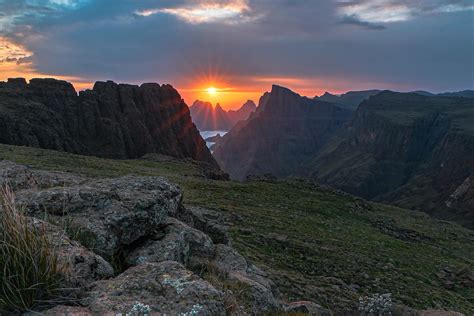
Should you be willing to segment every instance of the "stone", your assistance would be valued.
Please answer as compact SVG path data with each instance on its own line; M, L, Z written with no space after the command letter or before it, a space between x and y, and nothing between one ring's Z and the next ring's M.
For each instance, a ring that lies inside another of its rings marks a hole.
M100 256L80 245L77 241L71 240L63 229L59 227L35 218L28 218L28 222L31 227L40 231L45 231L52 246L57 251L58 259L58 265L63 271L66 277L63 281L62 288L69 289L65 292L73 292L67 294L73 294L79 292L81 288L85 287L94 281L110 278L114 275L114 270L110 263L105 260Z
M179 263L172 261L165 261L157 263L148 263L130 268L114 279L95 282L91 287L86 302L93 314L122 313L128 313L137 302L148 305L151 310L151 314L156 313L160 315L225 315L225 309L222 302L223 293L216 289L212 285L198 277Z
M153 234L158 227L164 222L167 216L178 212L182 197L182 192L177 186L160 177L137 177L128 176L115 179L102 179L92 180L86 183L60 188L51 188L43 190L34 190L22 191L17 194L17 202L24 206L27 212L42 217L46 211L51 216L62 217L67 215L67 219L71 221L71 225L79 229L90 237L93 247L102 255L110 259L118 252L131 245L141 239Z
M132 266L150 262L175 261L183 264L187 267L192 269L200 265L203 259L211 259L214 255L214 246L212 241L209 236L200 231L190 227L174 218L167 218L164 224L164 228L160 230L161 238L154 238L147 241L142 245L134 249L127 257L127 263Z
M295 301L297 302L292 302L286 305L284 309L285 309L285 312L290 313L299 313L312 315L317 316L329 316L333 314L328 310L313 302L309 301Z
M251 301L253 314L261 314L277 310L281 306L276 298L279 294L276 286L267 276L264 272L252 264L248 263L246 259L235 250L227 245L219 244L216 247L216 255L212 264L221 275L225 275L229 281L237 282L248 288L248 293Z
M216 211L198 207L188 207L181 212L177 214L178 217L189 225L208 234L212 238L213 242L217 244L221 243L224 244L228 244L230 241L227 230L227 228L224 223L224 220L222 214Z
M12 190L16 191L26 189L58 187L79 184L85 181L85 179L79 176L61 172L56 172L39 170L35 170L19 164L6 160L0 160L0 186L8 185Z

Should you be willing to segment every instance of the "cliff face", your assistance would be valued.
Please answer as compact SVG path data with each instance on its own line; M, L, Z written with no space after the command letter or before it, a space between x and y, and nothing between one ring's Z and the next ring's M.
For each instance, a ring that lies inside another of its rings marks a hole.
M217 166L198 131L192 122L188 108L178 93L172 86L149 83L139 86L119 84L109 81L96 83L92 90L83 91L77 95L72 85L68 82L51 79L32 79L28 85L24 79L11 79L0 85L0 143L30 146L109 158L138 158L147 153L159 153L181 158L190 158L206 162Z
M239 123L214 147L214 156L222 168L235 179L244 179L249 175L261 175L269 173L279 177L284 177L299 172L302 163L310 157L313 157L325 142L329 135L350 118L350 112L336 107L329 103L317 101L303 97L283 87L273 86L271 93L265 94L261 99L256 112L251 114L248 120Z
M474 228L474 212L472 212L472 183L469 179L474 174L474 105L472 99L447 97L432 97L413 94L394 93L386 91L372 97L360 105L351 122L342 133L331 141L331 145L326 148L313 161L310 167L314 179L368 199L393 203L402 207L422 210L441 218L455 220Z

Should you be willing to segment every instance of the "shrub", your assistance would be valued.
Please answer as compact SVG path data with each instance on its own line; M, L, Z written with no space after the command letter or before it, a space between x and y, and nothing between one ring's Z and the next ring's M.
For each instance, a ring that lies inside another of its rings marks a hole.
M38 305L43 304L54 297L54 292L58 290L58 286L61 276L58 265L58 254L50 242L46 234L46 228L44 224L34 227L31 222L24 214L23 210L16 206L13 192L8 186L4 186L0 190L0 313L16 313L29 310Z

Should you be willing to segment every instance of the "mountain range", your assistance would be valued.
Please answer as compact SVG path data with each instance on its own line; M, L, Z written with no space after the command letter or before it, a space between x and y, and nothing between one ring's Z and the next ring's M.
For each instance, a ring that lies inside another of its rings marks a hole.
M209 102L196 100L190 108L191 115L194 123L200 131L207 131L222 130L227 131L231 129L237 122L245 120L248 118L250 114L256 110L256 104L251 100L249 100L245 103L237 110L233 110L225 111L218 102L215 107Z
M235 179L242 180L249 176L270 174L277 177L299 176L319 182L368 199L390 203L407 208L419 209L444 219L455 220L469 227L474 227L474 187L472 179L474 174L474 98L443 96L427 96L416 93L400 93L388 91L367 91L329 97L309 99L282 87L273 86L272 91L263 95L256 113L232 129L214 148L214 155L221 167ZM341 104L355 97L365 99L354 112ZM330 103L321 100L334 99L339 102Z

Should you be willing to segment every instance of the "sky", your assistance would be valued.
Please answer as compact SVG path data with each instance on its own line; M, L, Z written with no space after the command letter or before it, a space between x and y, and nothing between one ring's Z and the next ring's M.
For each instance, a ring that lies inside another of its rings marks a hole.
M53 77L73 82L77 90L89 89L97 80L113 80L117 82L139 84L146 82L169 83L176 87L189 106L196 99L220 103L225 109L237 108L248 99L256 100L274 84L283 85L303 95L312 97L328 91L334 93L375 88L401 91L426 90L433 92L457 91L474 88L474 0L179 0L0 0L0 81L12 77Z

